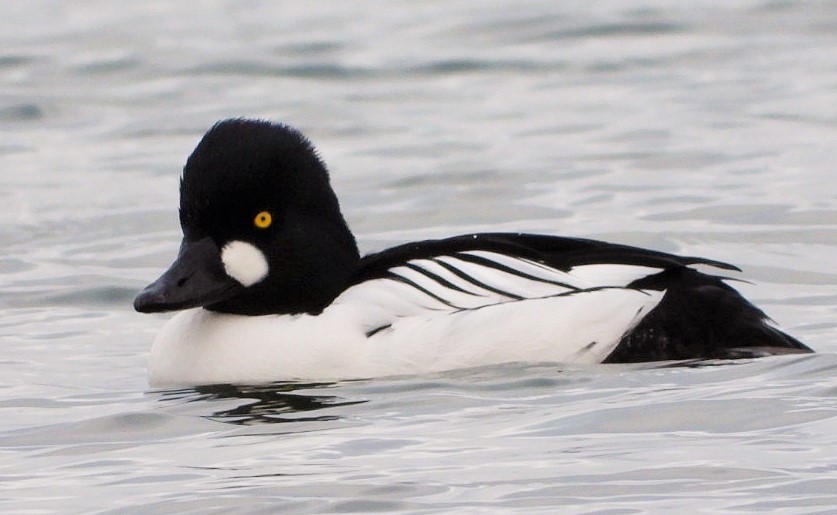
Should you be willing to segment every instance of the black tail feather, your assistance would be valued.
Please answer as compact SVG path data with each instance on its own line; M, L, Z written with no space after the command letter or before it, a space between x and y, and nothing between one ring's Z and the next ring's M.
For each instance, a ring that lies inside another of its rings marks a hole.
M678 267L638 280L629 286L639 289L666 291L663 299L637 326L624 335L614 351L605 359L605 363L619 363L702 358L717 359L729 359L791 353L808 353L813 351L801 342L771 325L767 316L719 278L684 267Z

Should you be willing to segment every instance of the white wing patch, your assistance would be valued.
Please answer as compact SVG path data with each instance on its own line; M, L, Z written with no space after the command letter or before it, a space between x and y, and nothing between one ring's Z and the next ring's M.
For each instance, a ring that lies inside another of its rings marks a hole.
M501 303L566 295L602 288L623 287L640 278L659 273L661 269L652 267L614 264L596 264L576 266L565 272L528 259L487 251L467 251L452 255L413 260L389 270L389 276L355 285L335 300L335 304L356 303L375 306L387 312L395 319L423 314L428 311L445 312L474 309Z
M568 272L573 276L586 283L613 286L626 286L632 282L645 277L662 272L661 268L633 265L607 264L593 264L574 267Z

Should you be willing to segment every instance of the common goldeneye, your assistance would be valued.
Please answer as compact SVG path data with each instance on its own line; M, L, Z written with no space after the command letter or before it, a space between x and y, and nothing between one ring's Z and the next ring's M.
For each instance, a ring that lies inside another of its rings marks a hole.
M139 293L134 302L135 310L145 313L184 310L166 323L151 348L148 379L153 386L363 378L428 372L508 362L618 363L701 358L736 358L812 350L773 326L764 314L718 277L700 272L691 265L705 265L723 270L739 270L725 263L592 240L517 233L485 233L409 243L362 257L341 212L325 166L310 142L298 131L286 125L256 120L232 119L218 122L204 136L185 164L180 187L180 222L184 234L177 259L162 276Z

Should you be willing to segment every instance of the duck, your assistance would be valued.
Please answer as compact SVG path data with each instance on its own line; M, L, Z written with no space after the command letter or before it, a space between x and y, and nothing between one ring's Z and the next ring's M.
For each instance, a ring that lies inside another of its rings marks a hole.
M132 305L140 313L178 312L161 327L149 353L148 380L152 386L268 383L290 381L336 381L423 374L509 363L608 364L692 360L725 360L814 351L784 331L729 284L727 274L741 270L724 262L581 238L522 233L476 233L407 243L362 256L343 216L325 164L308 138L290 125L259 119L234 118L217 122L205 134L187 160L180 179L179 219L183 235L176 259L160 277L139 292Z

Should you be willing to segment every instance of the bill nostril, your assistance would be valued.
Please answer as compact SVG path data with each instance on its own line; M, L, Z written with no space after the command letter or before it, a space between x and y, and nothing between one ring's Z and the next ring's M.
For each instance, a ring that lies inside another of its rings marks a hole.
M176 283L178 287L182 287L188 282L189 278L190 277L184 277L180 279Z

